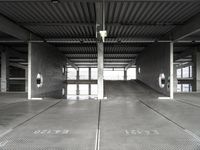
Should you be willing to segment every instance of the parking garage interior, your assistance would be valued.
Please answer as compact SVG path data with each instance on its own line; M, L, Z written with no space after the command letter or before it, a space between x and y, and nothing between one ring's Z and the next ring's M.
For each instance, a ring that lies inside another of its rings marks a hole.
M0 95L0 149L5 150L200 150L200 39L200 0L194 0L0 0L0 70L1 74Z

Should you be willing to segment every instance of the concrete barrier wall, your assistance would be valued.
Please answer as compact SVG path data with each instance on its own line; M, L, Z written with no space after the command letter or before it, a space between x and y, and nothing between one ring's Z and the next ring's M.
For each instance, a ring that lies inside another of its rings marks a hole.
M62 92L62 88L66 87L65 86L64 81L66 80L66 76L62 74L62 67L66 65L66 59L64 55L56 48L46 43L29 43L29 67L28 78L29 76L28 95L29 99L34 98L46 98L44 97L53 98L61 98L63 97ZM36 79L39 72L43 77L43 86L39 88L38 89Z
M168 78L170 75L170 44L168 43L157 43L147 48L138 56L136 61L137 69L137 79L145 84L159 92L164 94L164 95L168 96L170 95L168 83ZM162 73L164 73L165 77L165 84L164 88L160 88L159 83L159 75ZM139 71L139 67L140 69L140 74Z

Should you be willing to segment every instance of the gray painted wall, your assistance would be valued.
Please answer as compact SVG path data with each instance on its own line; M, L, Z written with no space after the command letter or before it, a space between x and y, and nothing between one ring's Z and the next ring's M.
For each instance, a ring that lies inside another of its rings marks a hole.
M137 69L137 79L139 80L150 87L161 93L162 93L167 96L170 96L170 94L167 83L168 82L168 78L170 75L170 44L168 43L156 43L147 48L138 56L136 61ZM165 86L164 88L160 88L159 83L159 77L160 73L164 73L166 78L165 79ZM139 74L138 69L140 67L141 72Z
M51 98L61 98L63 97L62 92L62 88L66 88L64 82L66 78L66 76L62 74L62 68L66 63L66 59L64 55L56 48L46 43L29 43L29 76L31 80L29 80L29 88L28 92L29 94L29 98L42 98L46 97ZM43 78L43 86L39 88L37 86L36 82L36 78L38 73L42 74Z

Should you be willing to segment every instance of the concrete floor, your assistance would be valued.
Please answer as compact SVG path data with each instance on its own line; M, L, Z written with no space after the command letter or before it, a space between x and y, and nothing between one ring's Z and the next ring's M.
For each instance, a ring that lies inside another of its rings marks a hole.
M4 150L39 150L43 149L64 150L97 150L99 147L99 150L200 150L200 102L198 100L199 94L175 94L175 101L165 100L158 100L157 97L161 95L150 89L136 82L117 81L105 82L107 100L103 100L100 102L95 100L73 101L62 100L24 101L25 100L14 102L15 97L11 95L0 95L0 149ZM6 96L12 102L10 103L5 102Z

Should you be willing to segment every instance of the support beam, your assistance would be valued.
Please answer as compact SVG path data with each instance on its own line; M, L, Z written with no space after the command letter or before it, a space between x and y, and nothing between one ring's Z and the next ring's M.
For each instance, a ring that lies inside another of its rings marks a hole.
M124 67L124 79L126 82L127 78L127 71Z
M0 45L0 51L4 50L3 49L8 51L10 56L14 56L21 59L27 60L28 59L28 55L21 53L18 51L12 48L3 46Z
M187 3L194 2L199 2L199 0L106 0L107 2L111 1L110 2L134 2L142 1L140 2L153 2L151 1L156 2L173 2L171 1L178 2L189 2ZM28 0L0 0L0 2L51 2L51 0L30 0L32 1ZM83 0L60 0L60 2L83 2ZM84 0L84 2L95 2L98 0Z
M30 41L28 44L28 99L30 100L32 97L32 44Z
M186 50L179 54L174 57L174 61L176 61L180 59L184 58L193 54L194 50L190 49L188 50Z
M59 22L55 23L20 23L20 25L28 27L44 26L48 27L49 26L75 26L79 27L82 26L91 27L95 27L95 23L91 22L92 23L74 23L64 22L62 23ZM105 22L106 26L124 27L135 26L140 26L138 27L145 26L151 26L149 27L156 26L181 26L182 24L166 23L111 23Z
M72 67L77 70L78 70L78 66L73 63L68 57L67 59L67 63Z
M103 57L104 53L104 47L103 43L97 43L98 55L98 99L103 99L104 97L104 79L103 75L104 69L104 55Z
M195 16L186 22L185 25L181 26L179 26L174 29L168 34L162 39L167 39L175 41L173 42L179 41L187 37L200 31L200 14L199 14Z
M192 90L198 92L200 92L200 52L196 51L194 51L192 60L193 60L192 74L193 78Z
M89 67L89 80L91 80L91 67ZM91 95L91 83L89 83L89 95Z
M174 74L173 76L174 71L173 56L174 48L174 44L172 41L170 44L170 99L174 99Z
M25 71L25 92L28 92L28 68L26 68Z
M1 92L6 92L8 91L8 87L9 73L9 59L8 52L6 50L2 50L1 53Z
M96 5L96 37L98 41L102 41L102 38L100 34L100 31L105 30L105 9L104 11L105 7L104 9L105 6L103 5L106 5L102 2L97 2Z
M193 62L187 62L189 63L181 64L176 64L176 69L182 68L190 66L194 65L193 64ZM174 64L175 64L175 63L174 62Z
M134 65L135 65L136 60L135 59L131 61L125 68L125 70L127 70Z
M173 68L174 70L173 74L174 72L173 76L174 88L174 90L173 88L174 92L177 92L177 86L178 82L177 77L177 65L176 64L172 65L175 67Z
M97 2L96 5L96 30L97 46L97 50L98 56L97 54L98 70L98 84L97 88L98 94L98 99L103 99L104 97L104 79L103 75L104 69L104 44L102 38L100 34L100 30L101 31L105 30L105 6L104 1L100 2Z
M31 32L23 28L10 20L1 15L0 16L0 31L5 33L18 39L25 41L27 41L31 39L33 40L34 39L42 39L40 38L35 35L31 34Z
M28 67L17 63L9 63L9 65L15 67L26 70Z
M77 75L76 80L79 81L80 77L79 67L77 70ZM76 94L79 95L80 94L79 85L80 84L75 84L77 85L77 89Z

